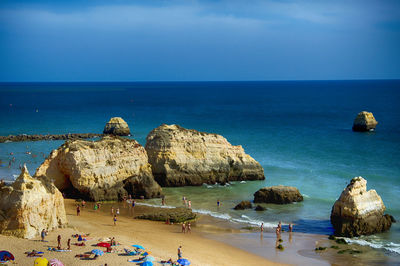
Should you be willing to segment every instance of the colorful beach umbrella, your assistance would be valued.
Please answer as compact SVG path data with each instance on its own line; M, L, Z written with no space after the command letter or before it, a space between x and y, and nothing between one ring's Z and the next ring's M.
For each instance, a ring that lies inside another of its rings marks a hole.
M148 252L145 252L141 255L145 256L148 256L150 253L151 255L151 253L147 251Z
M64 266L64 264L60 261L57 259L52 259L49 261L49 265L52 266Z
M102 247L111 247L111 244L109 243L101 242L97 244L97 246Z
M138 264L141 266L153 266L153 263L150 261L145 261L145 262Z
M102 250L96 249L94 249L90 252L96 255L100 256L104 255L104 252Z
M40 258L36 258L34 262L34 265L37 266L48 266L48 261L47 259L43 257L38 257Z
M190 265L190 261L186 259L185 259L181 258L183 259L178 259L177 262L181 265Z
M142 260L145 261L151 261L151 262L155 261L155 258L151 256L147 256Z
M145 250L145 248L143 246L139 245L133 245L131 246L139 249Z
M1 251L0 252L0 261L4 262L8 261L13 260L15 259L13 255L14 254L12 254L8 251L3 250Z

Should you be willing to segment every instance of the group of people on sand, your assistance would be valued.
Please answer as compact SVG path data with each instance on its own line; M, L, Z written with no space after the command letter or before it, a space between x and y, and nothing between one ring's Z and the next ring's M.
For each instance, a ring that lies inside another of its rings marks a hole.
M281 221L279 221L278 226L276 228L276 233L277 237L280 237L280 235L282 231L282 225ZM293 230L293 226L290 222L288 227L290 234Z
M191 233L191 225L188 221L187 223L182 223L182 233Z

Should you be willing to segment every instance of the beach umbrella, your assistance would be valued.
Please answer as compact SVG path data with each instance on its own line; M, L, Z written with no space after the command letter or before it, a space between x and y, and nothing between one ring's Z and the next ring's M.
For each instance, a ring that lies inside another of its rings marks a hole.
M143 246L139 245L133 245L131 246L139 249L145 250L145 248Z
M102 243L98 243L97 246L102 247L111 247L111 244L110 243L100 242Z
M190 261L186 259L178 259L177 262L181 265L190 265Z
M48 261L47 259L43 257L38 257L40 258L36 258L34 262L34 265L37 266L48 266Z
M151 262L155 261L155 258L151 256L147 256L142 260L145 261L151 261Z
M0 252L0 261L4 262L7 261L13 260L15 259L13 255L13 254L10 253L10 252L3 250L1 251Z
M153 263L150 261L146 261L144 262L139 264L139 265L144 266L153 266Z
M96 255L100 256L104 255L104 252L98 249L94 249L90 252Z
M141 255L146 256L150 254L150 252L146 252Z
M64 264L60 261L57 259L52 259L49 261L49 265L52 266L64 266Z

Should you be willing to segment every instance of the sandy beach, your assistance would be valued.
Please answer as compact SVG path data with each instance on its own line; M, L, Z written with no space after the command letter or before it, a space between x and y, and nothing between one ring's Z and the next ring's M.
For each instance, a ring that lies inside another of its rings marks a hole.
M116 226L113 225L112 216L108 209L97 211L92 210L90 202L82 211L80 216L76 216L74 200L66 199L65 202L67 215L69 223L68 227L50 232L46 238L47 242L41 242L39 237L30 240L4 236L0 236L0 249L12 252L16 258L14 264L25 265L33 265L35 258L28 257L23 253L34 249L38 251L44 251L44 256L48 259L56 258L60 260L66 265L135 265L135 263L128 262L128 259L134 259L138 256L122 256L117 253L107 253L96 260L82 260L75 258L75 254L82 254L96 248L91 246L99 242L99 239L113 236L121 245L116 247L116 251L123 251L124 247L128 248L133 244L139 244L145 247L157 261L172 259L177 261L177 249L181 244L183 257L191 261L192 265L279 265L264 258L215 240L205 238L194 227L191 234L181 234L179 225L165 225L165 223L134 219L125 216L122 208ZM66 248L68 238L71 238L71 244L78 242L70 236L77 233L90 233L90 238L86 243L85 247L71 245L71 251L65 252L53 252L47 251L47 247L57 247L57 235L62 235L62 248Z

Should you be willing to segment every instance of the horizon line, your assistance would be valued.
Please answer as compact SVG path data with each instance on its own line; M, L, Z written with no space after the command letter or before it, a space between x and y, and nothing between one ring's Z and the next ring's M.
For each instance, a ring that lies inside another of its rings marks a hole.
M280 79L262 80L186 80L188 81L182 80L169 80L153 81L149 80L131 81L0 81L0 84L8 84L12 83L16 84L27 83L196 83L217 82L215 83L224 82L299 82L322 81L400 81L400 78L390 78L388 79L295 79L291 80L287 79L278 80Z

